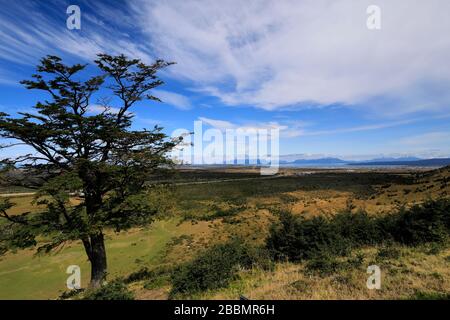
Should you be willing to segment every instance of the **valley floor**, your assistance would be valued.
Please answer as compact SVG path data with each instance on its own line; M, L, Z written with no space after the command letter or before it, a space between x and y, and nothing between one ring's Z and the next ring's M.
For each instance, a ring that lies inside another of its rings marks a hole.
M263 244L273 223L277 221L276 211L282 209L307 218L318 216L331 216L342 210L364 210L372 215L384 214L431 199L448 198L450 194L450 171L446 169L429 171L401 170L320 170L284 169L274 178L260 178L257 169L229 168L204 170L183 170L171 180L171 213L147 228L117 234L109 230L107 236L107 251L110 271L109 278L125 277L141 269L171 268L192 259L211 246L238 237L255 244ZM277 262L273 270L252 269L239 271L239 276L223 288L195 294L188 298L213 299L236 299L241 295L254 299L399 299L431 297L442 297L450 293L450 247L425 244L415 247L393 245L386 255L386 248L373 246L352 251L350 256L340 258L341 267L331 274L319 274L308 272L304 263ZM86 285L89 278L89 266L80 242L74 242L49 255L35 256L33 250L21 250L0 256L0 299L56 299L66 290L66 268L70 265L80 265L82 275L82 285ZM150 279L131 282L127 285L138 299L168 299L171 283L163 275L161 282ZM367 265L378 264L382 272L382 286L380 290L370 290L366 288ZM10 199L17 204L9 214L41 209L32 203L32 195L26 194L20 197L15 196ZM359 257L359 263L350 263L354 257Z

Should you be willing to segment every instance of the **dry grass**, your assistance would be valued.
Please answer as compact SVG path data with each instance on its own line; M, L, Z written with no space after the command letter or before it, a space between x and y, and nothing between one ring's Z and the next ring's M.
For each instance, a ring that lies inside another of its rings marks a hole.
M151 257L152 265L165 264L175 265L192 259L201 251L216 243L224 242L234 235L255 243L263 243L271 224L277 219L273 212L280 208L288 208L295 214L308 216L330 215L350 207L355 211L363 209L372 214L391 212L401 205L408 205L421 202L430 197L449 196L450 186L447 182L450 177L450 170L427 173L405 171L383 173L366 171L347 173L339 171L315 170L316 174L304 176L297 174L302 170L283 169L280 179L258 181L240 181L211 184L187 185L178 187L177 197L179 202L178 212L181 218L188 211L190 218L177 223L177 219L158 224L156 229L132 230L121 236L108 231L108 245L111 251L110 264L115 270L114 275L127 275L141 266L133 260L147 260ZM396 299L411 297L416 291L433 292L450 292L450 249L430 254L427 248L414 248L398 247L402 254L398 259L378 259L377 254L378 248L367 248L360 250L364 257L364 263L360 267L343 270L329 276L306 273L304 264L279 263L273 273L257 269L240 272L240 280L235 281L227 288L214 292L208 292L192 298L211 299L237 299L240 293L252 299ZM0 258L0 270L4 277L13 277L17 280L25 279L26 270L21 271L22 266L34 265L31 251L24 250ZM168 285L149 290L143 288L143 281L129 285L139 299L167 299L170 289ZM366 285L367 276L366 269L369 264L381 265L383 278L381 290L367 290ZM33 196L10 199L17 204L7 213L14 214L43 209L32 203ZM59 260L56 256L40 260L39 273L58 269L63 281L66 276ZM213 213L212 206L225 210L243 204L242 208L231 216L202 219L207 214ZM59 278L46 290L44 281L35 284L40 297L56 297ZM224 169L225 174L256 174L256 169ZM77 243L67 245L77 254L77 260L85 259ZM14 297L26 296L32 294L19 286L14 289ZM8 290L4 288L2 297L8 296ZM220 171L216 171L213 177L220 176ZM72 199L75 204L80 200Z
M400 248L402 255L399 259L387 260L377 258L377 248L368 248L360 251L364 254L364 264L357 268L342 270L328 276L322 276L306 272L304 264L278 263L275 270L271 272L256 269L240 273L241 280L233 282L228 288L215 292L206 293L198 298L205 299L236 299L241 294L251 299L311 300L324 299L338 300L345 299L405 299L411 297L418 291L444 293L450 292L450 272L448 258L450 254L450 249L444 250L438 254L430 255L421 250L409 248ZM366 282L369 275L365 272L368 265L376 264L380 266L382 274L382 285L380 290L369 290L366 286Z

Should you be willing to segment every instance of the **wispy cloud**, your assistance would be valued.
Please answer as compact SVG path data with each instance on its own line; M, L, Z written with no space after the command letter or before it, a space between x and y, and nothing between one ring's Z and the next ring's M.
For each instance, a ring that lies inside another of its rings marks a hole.
M306 124L301 121L291 121L284 123L273 121L266 122L244 121L240 123L233 123L229 121L223 120L214 119L203 117L199 117L198 120L202 121L206 124L216 129L223 131L230 129L255 130L265 129L268 130L274 129L278 129L282 138L291 138L299 136L304 132L303 128Z
M421 1L417 0L377 1L382 10L382 28L379 32L366 29L366 9L371 0L333 2L328 0L231 1L137 0L114 3L80 1L82 12L82 30L70 31L65 26L65 9L70 3L64 0L55 0L51 2L23 2L19 5L4 5L0 14L0 59L20 64L36 64L37 59L48 53L62 53L92 60L98 52L123 53L149 62L156 56L179 62L168 71L174 77L189 81L194 89L204 94L216 96L228 105L249 105L269 110L328 105L337 103L388 116L393 116L424 111L442 112L450 109L450 70L446 68L450 46L450 39L445 31L450 30L450 21L446 15L450 10L450 2L446 0ZM167 102L181 109L191 108L189 101L172 93L165 93Z
M357 126L345 128L340 128L328 130L308 131L301 134L307 136L326 135L331 135L343 133L359 132L364 131L378 130L388 128L395 127L412 123L419 120L408 119L410 120L405 120L399 121L389 122L373 124L369 125Z
M175 1L133 1L137 19L156 52L180 63L172 71L174 75L192 81L204 92L219 97L224 102L231 105L247 104L270 110L291 106L314 103L321 105L337 103L365 106L380 114L401 114L427 110L437 111L449 108L450 96L445 90L436 90L437 86L449 87L450 81L450 71L445 68L450 50L450 39L443 30L450 30L450 20L446 16L450 9L450 2L443 0L420 1L402 0L392 1L382 0L376 1L382 10L382 28L379 32L366 29L366 9L373 1L288 0L274 1Z
M202 121L208 125L214 128L222 130L231 129L233 129L237 127L237 125L232 123L228 121L222 120L213 119L204 117L199 117L198 120Z
M424 148L422 147L429 148L435 148L444 145L450 141L450 132L442 131L436 131L434 132L429 132L411 136L406 137L399 140L396 144L402 145L406 145L407 147ZM450 146L447 148L450 149Z
M151 93L163 101L162 102L173 106L181 110L188 110L192 108L192 105L190 101L186 96L176 93L158 89L153 90Z
M234 129L238 127L251 128L278 128L282 133L282 137L287 138L293 138L303 136L324 136L329 135L331 136L344 133L351 133L369 131L379 130L412 124L432 120L449 118L450 114L434 116L423 118L412 118L396 121L388 121L377 123L364 125L330 129L322 130L316 130L312 128L314 124L304 121L283 119L282 121L262 122L250 124L249 120L244 124L239 125L228 121L208 118L204 117L199 117L199 119L212 127L222 130L229 129ZM426 137L420 136L405 138L405 144L412 144L407 141L413 141L417 138L418 143L421 141L426 141Z
M70 2L61 0L46 2L23 2L19 5L3 5L0 14L0 58L14 63L34 65L40 57L49 54L65 54L80 57L85 60L93 60L97 54L102 52L115 53L122 53L148 61L152 60L149 47L131 39L127 33L118 30L116 26L121 20L127 20L127 12L112 6L105 8L106 2L100 6L83 0L81 4L82 30L68 30L65 21L67 16L65 11ZM117 19L120 15L121 19Z
M88 106L88 113L95 114L99 114L103 112L108 112L117 114L120 110L120 108L112 107L108 107L101 105L95 104Z

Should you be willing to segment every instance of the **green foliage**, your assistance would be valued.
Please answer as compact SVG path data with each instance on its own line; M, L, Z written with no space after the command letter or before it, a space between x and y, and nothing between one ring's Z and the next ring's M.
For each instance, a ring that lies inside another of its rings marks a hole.
M167 266L159 266L151 270L146 267L134 272L124 279L124 283L127 284L139 281L146 280L144 287L148 289L151 287L156 287L160 286L169 282L173 269L172 267Z
M401 256L401 252L399 249L392 247L388 247L383 247L378 250L377 254L377 258L384 259L397 259Z
M46 206L46 210L30 215L26 213L12 217L7 215L3 204L0 208L0 217L5 218L9 224L0 230L0 251L17 247L34 246L38 240L45 240L38 248L38 252L48 252L70 240L81 240L94 271L92 276L97 278L94 284L99 284L106 274L106 256L104 242L104 228L111 227L118 231L150 223L163 207L163 201L155 201L155 188L146 184L152 175L161 175L169 170L173 164L167 155L183 138L171 139L163 133L161 127L156 126L152 129L134 130L132 126L133 114L130 109L139 101L159 99L151 94L151 90L164 83L157 75L160 70L172 64L159 59L148 65L137 59L129 59L123 55L113 56L101 53L95 61L99 75L82 79L86 64L65 65L59 57L49 56L42 59L32 80L22 81L26 88L45 92L48 96L43 102L37 102L32 112L24 112L14 117L0 111L0 138L18 141L34 149L33 154L24 154L12 159L3 159L0 167L3 172L5 168L21 167L21 175L39 177L38 181L43 181L36 200L39 204ZM101 109L97 115L91 111L94 98ZM69 200L74 194L79 196L79 204L73 205ZM109 90L110 97L104 97Z
M153 277L149 279L146 281L145 282L143 287L146 289L150 290L163 287L164 286L170 284L171 276L169 273L165 273L158 276Z
M124 283L129 284L127 283L132 283L134 282L143 280L151 277L153 272L146 267L144 267L135 272L131 273L129 276L124 279Z
M324 275L329 275L335 273L342 268L342 264L337 260L335 256L325 252L312 257L308 261L306 265L306 270L312 272L316 272L323 276Z
M318 253L307 260L306 266L306 270L311 273L316 273L322 276L330 275L335 273L341 270L349 270L361 267L364 261L364 257L361 253L354 256L349 257L344 260L340 260L334 255L326 251L322 252Z
M450 300L450 293L429 292L420 291L416 291L413 296L408 297L408 300Z
M302 217L297 217L288 212L282 212L278 223L273 225L266 243L274 258L280 260L287 259L291 261L299 261L319 257L317 264L330 262L323 262L323 255L343 255L352 249L366 245L385 244L396 242L407 245L415 245L433 242L437 243L446 241L450 233L450 199L441 199L434 201L428 201L421 205L417 205L407 210L403 209L396 213L380 216L369 216L366 212L350 213L346 212L338 213L331 218L315 217L311 219L306 219ZM385 252L381 252L382 255L391 255L387 248Z
M66 291L61 294L58 298L60 300L77 299L81 293L82 294L85 290L85 289L75 289L67 291Z
M0 217L5 218L0 224L0 256L9 250L13 250L35 246L37 242L35 239L37 232L33 227L29 226L28 221L29 212L19 215L12 216L7 214L7 210L11 208L14 204L7 199L0 199Z
M407 210L403 209L398 213L387 218L387 226L391 234L395 240L401 243L409 245L415 245L428 242L443 242L448 238L450 231L450 200L446 199L442 199L437 201L427 201L421 205L416 205Z
M337 233L335 229L335 225L329 222L329 220L323 217L315 217L311 219L305 219L302 217L296 217L288 212L280 212L280 222L272 226L269 237L267 240L267 246L277 260L283 260L298 261L311 258L317 256L317 252L328 251L334 254L344 254L351 243Z
M134 296L132 292L129 291L124 283L120 281L114 281L102 286L98 289L90 291L87 291L82 300L134 300Z
M212 220L218 218L222 218L234 216L246 208L246 204L236 205L232 203L227 203L225 204L229 207L225 209L224 209L214 204L211 207L212 213L209 215L207 220Z
M233 240L228 243L216 245L201 254L192 261L184 264L175 270L172 276L172 289L170 295L172 298L179 295L193 294L207 290L213 290L227 286L229 282L237 277L237 273L240 268L248 269L256 265L265 268L269 268L272 266L268 256L264 250L245 246L238 240Z

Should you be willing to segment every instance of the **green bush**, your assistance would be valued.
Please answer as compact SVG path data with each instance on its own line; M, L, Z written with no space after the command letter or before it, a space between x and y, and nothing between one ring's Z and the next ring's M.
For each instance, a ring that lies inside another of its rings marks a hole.
M163 265L156 267L152 269L148 269L147 267L144 267L135 272L134 272L129 275L124 279L124 283L127 284L139 281L146 280L153 281L157 278L162 277L166 277L172 273L173 269L171 266Z
M408 297L408 299L413 300L450 300L450 293L429 292L418 291L417 291L410 297Z
M120 281L115 281L104 285L98 289L92 291L88 291L83 298L83 300L134 300L134 296L132 292L130 292L124 283Z
M172 289L170 295L172 298L177 295L183 295L196 293L207 290L221 288L227 286L229 282L237 277L237 273L240 268L248 269L256 265L263 268L268 268L272 265L267 252L263 249L254 248L245 246L238 240L233 240L228 243L216 245L205 251L192 261L182 265L174 271L171 278L172 282Z
M416 205L407 210L403 209L398 213L386 218L392 220L390 223L390 232L394 239L401 243L409 245L416 245L429 242L442 242L446 240L450 232L450 200L445 199L434 201L428 201L420 205Z
M143 267L137 271L132 273L127 277L124 279L124 283L126 283L126 284L135 282L150 278L152 275L152 271L150 271L147 267Z
M333 231L332 226L325 218L317 217L307 220L301 217L296 217L287 212L280 212L280 223L272 226L269 237L267 240L267 247L273 255L276 260L285 260L298 261L316 256L318 252L322 251L326 248L331 251L339 252L343 248L342 239Z
M341 212L330 218L316 217L309 219L295 216L288 212L281 212L279 222L272 226L266 245L274 258L280 260L300 261L304 259L316 259L324 254L333 255L343 255L356 248L367 245L388 244L395 242L407 245L415 245L432 242L443 243L448 239L450 232L450 199L441 199L434 201L428 201L421 205L417 205L407 210L403 209L395 213L382 216L371 216L362 211L357 213Z
M356 212L358 213L343 212L339 213L332 218L329 222L332 226L333 230L341 237L345 239L353 246L368 245L374 245L391 239L390 235L383 226L377 219L363 211Z
M72 289L74 290L65 291L57 298L60 300L77 299L81 293L82 294L85 290L86 289Z
M279 260L287 259L291 261L300 261L304 259L316 258L318 254L325 252L337 255L343 255L349 252L353 248L363 245L369 245L378 243L386 236L376 221L364 212L352 213L339 213L332 218L328 219L323 217L315 217L311 219L306 219L302 217L296 217L290 213L283 211L280 215L280 222L271 228L270 235L267 240L267 247L275 258Z
M397 259L401 256L401 252L399 249L391 247L383 247L385 248L380 248L377 253L377 258L384 259Z
M329 275L334 273L343 268L343 264L336 260L334 256L327 253L323 253L315 256L309 259L306 265L306 270L310 272L314 272L323 275Z

